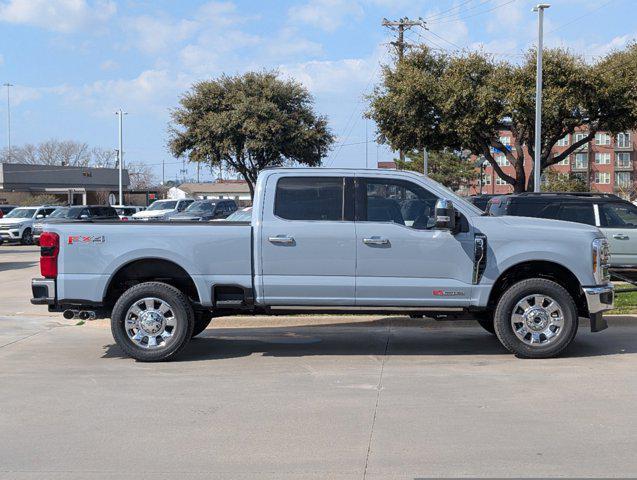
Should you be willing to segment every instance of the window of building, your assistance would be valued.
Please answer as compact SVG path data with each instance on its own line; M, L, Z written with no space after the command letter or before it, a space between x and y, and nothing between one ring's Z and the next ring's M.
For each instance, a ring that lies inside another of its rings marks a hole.
M507 182L498 176L496 176L495 183L497 185L507 185Z
M483 177L482 185L491 185L491 177L492 176L484 174Z
M631 165L631 157L629 152L619 152L617 153L616 154L616 166L620 168L624 168L632 166Z
M557 141L557 146L562 147L568 146L569 144L569 136L567 133L567 135Z
M559 165L568 166L570 164L570 160L568 156L562 160L555 165Z
M610 184L610 173L608 172L595 172L594 177L594 183L599 184Z
M588 164L588 154L586 153L576 153L575 156L574 168L584 169L587 168Z
M363 212L357 212L357 216L361 221L394 223L421 230L434 227L434 222L435 205L438 197L424 188L411 182L403 180L392 180L367 178L366 183L366 195L364 205L362 206Z
M511 141L510 136L500 136L499 140L503 145L508 147L509 146L511 145Z
M630 187L632 184L632 177L631 172L616 172L615 175L615 186L619 187L626 188Z
M586 132L579 132L574 134L574 143L575 143L583 139L588 136L588 133Z
M497 164L500 166L509 166L511 165L508 159L503 155L497 155L495 159Z
M335 177L288 177L279 179L276 189L274 212L279 217L290 220L322 221L339 221L343 219L344 202L343 197L344 192L343 185L343 178Z
M631 140L630 133L628 132L622 132L617 135L616 140L616 146L619 148L627 148L631 146Z
M610 153L608 152L596 152L595 155L595 163L598 164L610 164Z
M610 134L606 133L599 132L595 134L595 145L610 145Z

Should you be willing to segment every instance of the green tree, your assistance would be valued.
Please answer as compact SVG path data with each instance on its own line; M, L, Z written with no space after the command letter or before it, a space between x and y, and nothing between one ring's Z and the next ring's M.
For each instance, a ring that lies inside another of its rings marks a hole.
M428 176L434 180L454 190L458 190L461 186L466 185L477 178L478 176L473 163L455 153L447 151L433 151L429 152L428 163ZM398 168L404 170L410 170L422 173L424 168L424 160L422 151L411 151L406 153L406 157L404 161L397 159L394 160Z
M223 165L236 171L248 182L252 197L258 173L266 167L288 164L299 164L318 167L334 141L325 118L314 113L312 97L304 87L295 81L279 79L276 72L250 72L239 76L222 76L215 80L196 83L180 100L180 106L172 112L169 147L176 157L187 155L190 161L207 163L211 166Z
M413 51L394 67L384 67L383 81L370 97L369 117L375 120L379 130L378 139L396 149L466 150L476 155L483 155L501 178L512 185L516 193L533 187L533 175L527 176L524 169L524 156L534 158L535 68L535 51L529 51L521 65L496 61L486 54L473 52L454 55L435 52L425 47ZM596 63L588 64L580 57L562 49L545 50L543 65L543 96L541 170L557 163L591 140L599 130L614 133L637 128L637 45L633 44L623 50L612 52ZM552 149L559 139L577 130L586 132L587 136L569 145L560 155L553 155ZM514 175L505 174L495 160L496 151L502 152L514 167ZM503 144L498 133L502 130L511 130L514 143L509 147Z
M585 181L581 178L569 173L562 173L548 168L544 173L545 179L541 186L541 191L554 192L587 192L588 188Z

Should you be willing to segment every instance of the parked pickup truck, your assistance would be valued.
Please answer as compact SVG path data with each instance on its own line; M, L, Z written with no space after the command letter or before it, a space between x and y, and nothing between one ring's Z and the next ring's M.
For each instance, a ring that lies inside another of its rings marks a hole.
M251 222L228 222L52 224L41 237L41 278L32 280L33 304L47 304L50 311L63 311L66 318L110 317L113 337L125 353L143 362L171 359L196 335L204 330L214 315L259 313L338 312L391 312L449 318L453 315L472 315L509 350L521 357L552 357L563 351L576 335L579 317L589 317L592 332L607 328L601 313L613 307L614 291L608 276L608 243L596 227L568 222L532 218L484 216L481 211L439 184L420 174L398 171L318 169L267 169L258 177Z

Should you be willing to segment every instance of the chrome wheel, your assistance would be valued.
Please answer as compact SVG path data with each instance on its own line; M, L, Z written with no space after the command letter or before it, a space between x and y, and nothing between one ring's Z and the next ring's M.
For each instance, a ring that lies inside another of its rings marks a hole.
M164 347L170 343L174 336L176 328L176 319L172 306L165 301L158 298L148 297L136 301L128 310L125 317L125 329L130 340L137 346L148 349L152 349Z
M521 341L530 346L535 347L544 346L553 342L560 336L564 328L564 317L563 310L559 303L549 296L538 294L526 296L518 302L513 309L511 317L511 325L515 334Z

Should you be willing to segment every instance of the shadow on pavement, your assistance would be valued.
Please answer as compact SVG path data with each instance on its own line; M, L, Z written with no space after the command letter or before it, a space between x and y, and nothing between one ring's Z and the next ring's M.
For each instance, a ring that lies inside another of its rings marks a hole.
M298 357L323 355L358 356L381 355L459 356L486 355L510 355L495 337L477 328L464 325L427 328L420 326L390 327L394 319L385 318L374 321L347 324L262 328L233 328L219 329L211 328L192 340L174 361L195 361L244 357L256 354L275 357ZM568 358L589 357L633 353L637 353L637 332L627 335L625 329L592 334L582 329L573 343L562 356ZM126 357L116 344L105 346L104 358ZM385 351L388 332L390 336L389 348ZM407 319L401 318L398 323L402 324Z
M0 262L0 271L17 270L34 267L39 262L35 261L23 261L21 262Z

